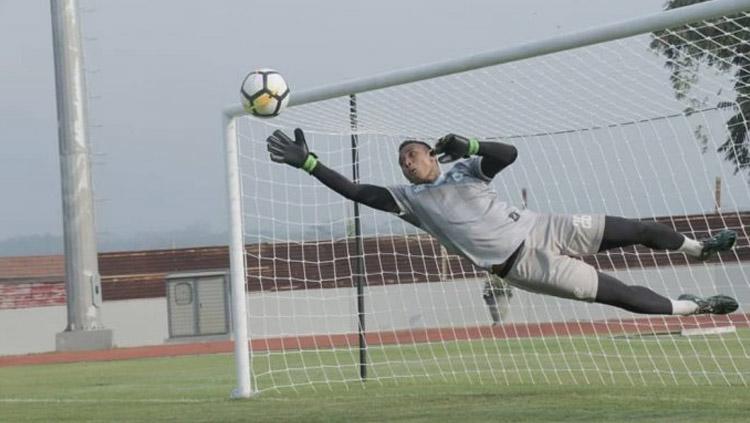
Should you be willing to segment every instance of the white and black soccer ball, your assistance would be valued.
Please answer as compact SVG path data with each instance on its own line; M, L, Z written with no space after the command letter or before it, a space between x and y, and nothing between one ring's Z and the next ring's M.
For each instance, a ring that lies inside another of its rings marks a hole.
M273 117L278 115L285 107L289 100L290 95L290 91L287 84L281 75L273 69L259 69L248 74L242 82L241 91L241 98L243 107L247 112L260 117Z

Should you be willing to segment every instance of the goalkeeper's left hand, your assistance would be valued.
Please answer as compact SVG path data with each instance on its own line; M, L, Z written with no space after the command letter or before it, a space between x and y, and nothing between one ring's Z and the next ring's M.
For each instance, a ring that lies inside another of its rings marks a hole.
M311 174L317 164L317 156L309 151L302 129L298 128L294 130L295 137L295 141L288 137L283 131L279 130L274 131L272 135L267 138L267 150L269 151L271 159L275 162L281 163L285 163L294 167L303 169Z
M437 159L441 163L448 163L459 159L460 158L467 158L475 154L479 151L479 142L475 139L471 139L455 134L449 134L439 139L434 149L435 154L442 155Z

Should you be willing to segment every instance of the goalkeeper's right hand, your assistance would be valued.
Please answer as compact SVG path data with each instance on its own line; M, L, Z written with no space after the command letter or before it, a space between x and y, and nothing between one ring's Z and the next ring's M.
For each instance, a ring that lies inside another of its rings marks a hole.
M269 151L271 159L275 162L288 164L297 168L302 168L309 173L312 173L318 162L317 157L314 153L309 152L302 129L298 128L294 130L295 136L295 140L293 140L280 130L276 130L267 139L267 150Z

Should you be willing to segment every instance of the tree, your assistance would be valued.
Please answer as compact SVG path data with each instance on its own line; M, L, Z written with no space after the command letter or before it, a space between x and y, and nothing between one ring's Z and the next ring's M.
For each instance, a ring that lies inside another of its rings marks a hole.
M691 24L654 32L650 45L652 49L666 58L665 67L671 71L670 79L677 99L689 101L689 105L684 112L689 113L710 107L723 108L731 108L734 113L726 122L728 134L727 139L717 148L717 152L722 153L725 159L733 164L735 173L746 172L750 175L750 143L748 129L748 117L750 117L750 59L747 55L750 51L750 17L742 14L712 20L705 24L699 25ZM698 82L700 67L707 65L723 73L733 74L735 101L710 105L706 101L691 97L691 88ZM665 6L667 10L703 2L708 0L668 0ZM697 137L704 142L705 148L707 137L702 127L698 127L695 132Z

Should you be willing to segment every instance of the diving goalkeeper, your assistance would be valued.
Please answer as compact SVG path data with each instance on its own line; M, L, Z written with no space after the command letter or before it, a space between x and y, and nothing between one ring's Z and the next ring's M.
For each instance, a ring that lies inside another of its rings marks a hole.
M477 266L503 278L514 286L529 291L560 297L610 305L637 313L666 315L727 314L739 308L736 300L723 294L705 298L683 293L676 300L665 297L644 286L628 285L573 257L638 244L654 249L678 251L703 261L718 252L731 249L736 239L736 232L723 230L702 241L691 239L662 224L596 214L552 215L517 209L499 200L490 182L493 177L516 160L517 150L512 145L496 142L483 142L453 134L442 137L433 148L424 141L406 140L398 148L399 165L405 177L412 184L385 187L355 183L324 165L309 150L302 130L297 128L294 141L279 129L267 138L267 148L273 161L301 168L344 197L376 209L391 213L434 236L450 252L461 255ZM442 174L439 164L460 160L451 169Z

